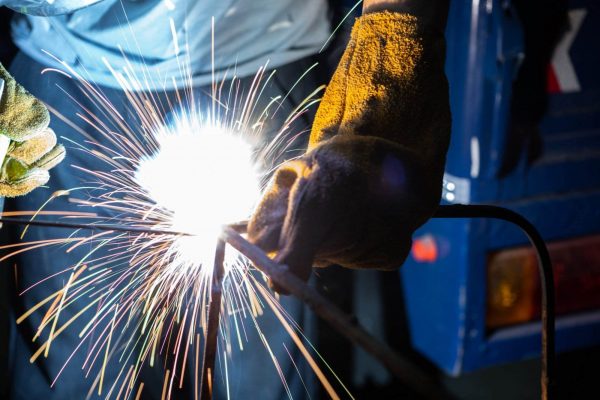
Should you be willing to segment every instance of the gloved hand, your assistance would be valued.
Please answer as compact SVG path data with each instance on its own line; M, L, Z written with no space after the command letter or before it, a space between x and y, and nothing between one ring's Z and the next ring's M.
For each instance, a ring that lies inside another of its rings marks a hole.
M442 27L405 13L378 12L357 18L348 46L322 100L313 125L308 151L303 157L284 164L275 174L249 224L248 231L249 239L266 251L273 253L276 261L288 265L293 273L307 280L313 266L336 264L351 268L393 269L400 267L410 250L412 233L432 215L440 201L442 180L450 130L450 116L447 81L444 72L445 45Z
M0 197L13 197L26 194L35 188L46 183L49 178L48 170L59 163L64 158L65 152L63 145L58 145L54 132L48 127L49 121L49 113L45 106L16 82L8 72L0 64L0 77L3 81L4 87L0 95L0 142L3 146L0 156L3 160L0 170Z

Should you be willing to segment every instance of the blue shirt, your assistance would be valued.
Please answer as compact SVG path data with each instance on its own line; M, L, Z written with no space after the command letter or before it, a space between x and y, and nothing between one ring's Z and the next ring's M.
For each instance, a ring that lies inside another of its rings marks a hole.
M56 59L66 62L81 77L101 85L119 88L118 83L110 69L119 74L135 76L140 85L132 90L150 90L179 88L191 85L200 86L211 84L211 16L215 20L214 41L215 72L217 78L237 76L242 77L252 75L268 61L269 68L280 66L318 52L329 36L330 30L327 14L327 0L105 0L94 5L67 15L51 17L17 16L13 23L13 38L21 51L43 64L65 70Z

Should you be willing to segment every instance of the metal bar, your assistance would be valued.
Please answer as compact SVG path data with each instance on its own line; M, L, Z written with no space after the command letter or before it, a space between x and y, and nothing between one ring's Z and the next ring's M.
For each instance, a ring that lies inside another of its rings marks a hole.
M8 218L0 217L0 223L3 223L13 225L48 227L71 229L110 231L118 232L151 234L179 236L192 236L192 234L167 230L159 230L153 229L150 225L147 227L136 226L136 227L117 225L98 224L88 223L89 224L59 222L53 221L30 220L14 218Z
M217 344L222 295L222 283L224 275L224 265L225 243L222 239L219 239L217 245L215 254L214 269L211 281L211 285L210 300L208 312L206 333L204 343L200 396L200 400L207 400L212 399L213 386L215 371L215 361L217 350Z
M129 226L106 224L95 224L91 223L85 224L79 223L20 219L18 218L11 218L1 217L2 213L0 211L0 225L3 223L10 225L49 227L70 229L95 230L134 233L157 234L161 235L184 236L193 236L192 233L181 232L168 230L162 230L154 229L152 225L144 226ZM246 233L247 222L244 221L226 225L241 233Z
M400 380L421 396L430 399L442 399L450 397L440 385L418 366L411 361L399 355L389 347L369 334L354 317L343 312L324 297L316 290L288 271L287 266L277 264L260 249L247 241L235 230L229 227L225 227L222 234L225 241L250 260L256 267L267 275L274 281L308 305L315 313L328 322L350 341L358 345L378 360L385 366Z
M526 219L518 213L502 207L487 205L449 205L439 207L432 218L491 218L503 220L514 224L523 230L536 250L537 254L542 290L541 304L542 314L542 323L541 344L542 348L541 363L541 387L542 399L549 400L554 399L555 375L555 292L552 266L550 257L544 241L535 227Z

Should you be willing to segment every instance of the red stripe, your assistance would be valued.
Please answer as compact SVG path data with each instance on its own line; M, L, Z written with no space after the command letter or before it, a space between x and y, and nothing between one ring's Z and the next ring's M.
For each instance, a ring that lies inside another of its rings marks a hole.
M549 64L547 70L547 92L550 93L560 93L561 89L555 72L553 67L552 64Z

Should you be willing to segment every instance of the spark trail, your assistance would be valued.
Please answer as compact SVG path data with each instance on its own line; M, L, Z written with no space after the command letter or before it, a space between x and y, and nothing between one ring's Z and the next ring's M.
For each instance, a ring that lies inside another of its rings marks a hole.
M93 377L90 392L109 398L138 398L145 388L140 379L144 367L161 363L163 371L162 398L170 398L175 389L192 386L197 397L201 345L206 327L207 307L216 242L222 225L247 218L252 211L271 166L263 161L277 158L293 140L290 125L317 101L310 97L297 107L278 130L273 140L259 148L250 144L258 142L263 128L279 108L280 97L272 99L262 108L258 106L261 95L273 75L261 67L247 89L234 77L226 83L213 83L206 110L191 87L174 91L170 97L150 90L133 90L145 87L144 81L129 71L118 72L106 62L125 94L132 117L123 115L94 84L87 81L63 62L64 71L44 71L63 74L77 82L83 96L94 106L95 111L78 102L76 94L65 92L82 111L77 114L85 129L55 110L54 114L84 136L82 141L71 141L72 148L101 163L106 168L94 169L81 165L71 166L87 177L82 187L58 190L47 203L67 195L72 204L97 211L92 213L69 210L59 213L70 219L84 218L93 222L155 229L157 233L102 232L85 236L76 231L63 238L3 245L8 252L0 261L41 247L60 246L68 255L85 246L92 249L71 265L56 265L57 272L22 291L22 295L51 278L64 277L65 285L25 312L16 322L21 323L35 314L44 313L32 341L41 343L29 361L51 356L52 343L73 325L84 326L77 331L79 339L61 370L53 378L52 385L58 384L64 369L77 353L85 353L82 369L87 377ZM302 352L332 398L338 398L326 377L303 344L307 342L300 329L266 287L264 277L254 271L247 260L228 246L226 254L219 351L226 377L232 346L243 348L247 328L256 329L279 374L285 390L291 394L272 347L260 327L260 317L270 307ZM9 215L57 215L55 211L44 212L45 203L39 211L3 213ZM168 235L164 231L186 232L189 236ZM170 116L165 110L180 110Z

